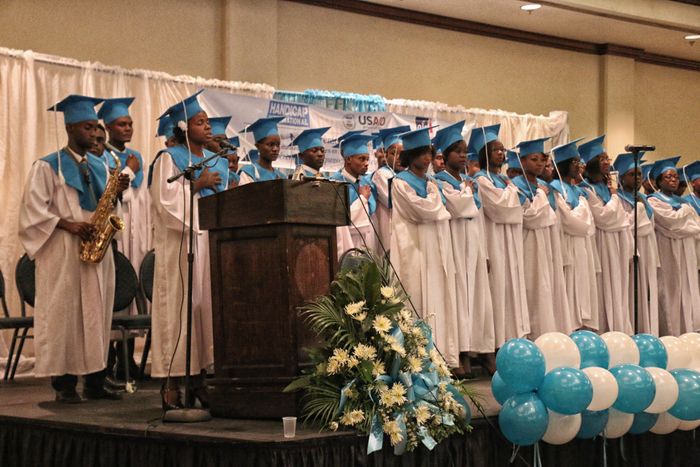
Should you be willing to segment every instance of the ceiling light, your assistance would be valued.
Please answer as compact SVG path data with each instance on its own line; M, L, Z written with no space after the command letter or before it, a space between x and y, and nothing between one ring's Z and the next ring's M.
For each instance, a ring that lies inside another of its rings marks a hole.
M524 5L523 4L520 8L524 11L531 12L538 9L542 7L542 5L537 3L529 3Z
M700 40L700 34L692 34L690 35L686 35L685 38L686 40L693 41Z

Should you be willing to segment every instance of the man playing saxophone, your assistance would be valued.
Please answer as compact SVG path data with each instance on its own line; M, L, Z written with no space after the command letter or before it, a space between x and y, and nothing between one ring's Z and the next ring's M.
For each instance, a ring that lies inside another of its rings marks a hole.
M115 274L113 256L109 251L100 262L81 261L81 242L91 242L96 232L90 221L98 205L107 203L103 196L110 174L104 161L89 153L95 142L98 122L94 106L103 100L84 96L71 95L48 110L63 113L68 142L59 150L57 137L57 151L35 162L29 173L20 209L19 238L29 257L36 260L36 283L34 341L36 358L35 377L50 377L57 401L75 404L83 400L76 390L78 375L84 375L83 397L87 399L119 399L119 395L103 387L115 289ZM116 206L116 196L128 187L129 177L115 174L109 185L118 187L109 194L112 205ZM59 122L56 116L56 130L58 134Z

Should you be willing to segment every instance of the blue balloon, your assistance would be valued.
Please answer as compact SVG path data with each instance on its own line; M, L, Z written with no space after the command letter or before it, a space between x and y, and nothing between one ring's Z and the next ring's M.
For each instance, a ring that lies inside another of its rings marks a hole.
M668 355L665 346L659 338L649 334L638 334L632 337L640 352L640 367L654 367L666 369L668 360Z
M496 357L496 365L501 378L516 394L523 394L536 390L542 382L545 372L545 365L544 356L536 345L527 339L519 338L508 340L499 350Z
M609 411L607 409L600 411L590 411L586 410L581 413L581 426L576 437L580 439L593 439L603 431L607 423L609 415Z
M656 423L659 417L659 414L652 414L644 412L639 413L635 414L634 419L632 426L629 431L629 433L634 434L642 434L650 430Z
M620 364L610 369L618 384L618 397L612 407L622 412L635 414L643 411L652 403L656 394L656 388L651 374L641 367L633 364Z
M581 330L572 333L570 336L580 350L581 360L580 369L591 367L599 367L607 369L609 365L610 358L608 349L603 339L592 331L585 330Z
M584 372L578 369L567 367L561 367L553 370L546 374L542 384L538 391L538 395L547 407L551 410L566 415L572 415L583 412L591 403L593 396L593 387L590 381Z
M502 405L511 397L516 394L509 386L504 383L497 370L493 376L491 382L492 393L497 402Z
M675 369L670 371L677 383L679 388L679 393L677 402L667 411L675 417L685 421L690 421L700 419L700 373L696 371L688 369Z
M517 394L508 399L503 406L499 414L499 425L502 432L507 439L514 444L522 446L528 446L533 444L540 440L544 435L547 429L548 423L548 413L544 404L534 392L523 394Z

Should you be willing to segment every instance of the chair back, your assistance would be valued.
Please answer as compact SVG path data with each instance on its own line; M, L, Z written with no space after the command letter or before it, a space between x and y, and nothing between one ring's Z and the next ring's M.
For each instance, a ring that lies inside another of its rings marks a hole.
M17 263L15 274L15 280L20 299L22 316L26 316L26 311L25 304L34 307L36 289L35 278L35 261L30 259L25 253Z
M115 293L113 311L117 312L128 308L135 298L139 288L138 279L133 267L128 259L123 253L114 250L115 274Z
M155 257L154 249L151 249L145 256L141 263L139 273L139 282L142 294L150 302L152 302L152 297L154 277Z

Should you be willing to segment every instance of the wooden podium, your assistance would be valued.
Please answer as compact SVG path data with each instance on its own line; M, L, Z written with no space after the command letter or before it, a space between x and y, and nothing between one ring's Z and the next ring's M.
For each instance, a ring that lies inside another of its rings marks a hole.
M210 402L212 415L233 418L273 418L298 414L299 393L282 393L283 388L310 362L303 349L314 345L315 337L299 315L298 308L318 296L327 293L337 270L336 226L347 225L347 186L327 183L278 180L249 184L198 200L200 227L209 231L215 366L215 377L210 383Z

